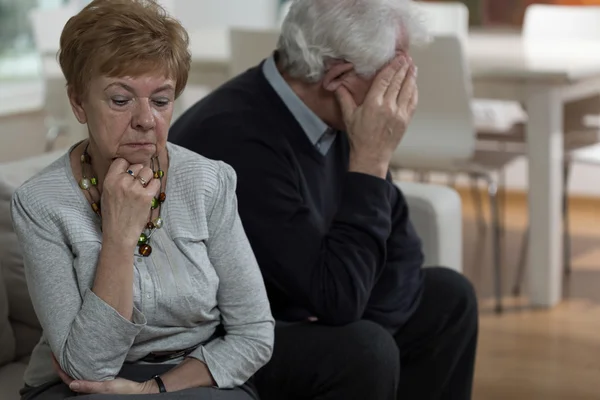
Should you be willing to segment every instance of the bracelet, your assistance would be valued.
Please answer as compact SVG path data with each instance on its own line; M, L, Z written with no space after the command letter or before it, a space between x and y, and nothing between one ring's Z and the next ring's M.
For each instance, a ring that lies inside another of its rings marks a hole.
M167 391L165 386L164 383L159 375L157 375L152 378L156 381L159 389L159 393L166 393Z

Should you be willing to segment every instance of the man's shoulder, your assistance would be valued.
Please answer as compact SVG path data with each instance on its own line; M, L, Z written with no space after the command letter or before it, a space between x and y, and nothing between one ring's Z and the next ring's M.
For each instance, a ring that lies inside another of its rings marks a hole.
M169 137L171 142L196 151L203 149L250 141L263 141L275 143L285 140L282 131L286 116L278 103L276 93L269 91L268 83L255 72L251 70L226 83L202 99L185 112L173 125L170 130Z
M201 99L187 110L183 114L174 124L171 130L177 134L187 129L205 126L217 122L221 124L234 124L243 121L252 121L258 123L264 120L261 115L269 114L273 104L273 95L267 91L266 81L264 77L256 67L228 81Z

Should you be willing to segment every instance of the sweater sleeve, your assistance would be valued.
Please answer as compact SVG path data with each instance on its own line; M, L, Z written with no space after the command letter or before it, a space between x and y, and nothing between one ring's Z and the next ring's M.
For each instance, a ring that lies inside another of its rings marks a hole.
M409 208L405 198L400 189L395 186L390 201L392 205L392 231L387 241L387 255L386 264L380 278L377 282L364 315L364 319L370 319L394 331L400 328L405 321L411 316L419 302L423 279L423 272L422 268L424 259L421 241L410 219ZM388 181L393 185L391 178L388 174Z
M79 287L73 264L75 256L59 231L47 226L48 218L44 218L42 211L36 210L37 201L18 191L13 196L11 210L14 228L18 237L23 254L27 284L34 309L43 329L44 336L62 369L74 379L101 381L114 378L120 370L134 339L146 322L140 311L134 308L132 321L127 320L89 289ZM95 269L97 260L90 260L89 268Z
M263 280L254 255L245 233L237 210L236 185L236 176L232 167L220 162L220 170L216 192L212 199L211 211L208 219L209 237L207 244L208 255L219 277L219 289L217 295L218 305L225 331L224 335L195 350L191 356L206 363L219 388L229 388L241 385L249 379L255 372L269 361L272 353L274 341L274 320L272 316Z
M386 180L359 173L346 173L343 190L337 213L327 229L323 231L322 222L303 197L299 185L300 177L293 165L289 154L275 144L259 137L251 137L241 142L224 139L214 140L217 136L211 127L202 127L203 132L210 132L206 137L211 139L194 138L184 145L210 158L220 159L233 166L238 176L238 188L239 208L243 223L267 284L295 300L325 324L342 325L360 319L368 302L371 291L385 263L386 255L386 243L391 231L391 206L390 201L392 186ZM248 128L242 126L220 126L214 128L218 133Z

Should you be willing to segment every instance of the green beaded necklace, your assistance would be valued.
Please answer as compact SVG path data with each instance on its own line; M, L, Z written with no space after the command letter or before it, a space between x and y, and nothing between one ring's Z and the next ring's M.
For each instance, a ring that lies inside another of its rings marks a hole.
M150 242L152 236L156 230L162 228L164 224L161 215L161 207L166 199L166 195L164 191L163 183L164 171L160 169L160 163L158 157L156 156L151 159L151 168L154 173L154 178L160 180L160 192L159 196L153 198L151 205L149 220L144 230L140 235L138 242L138 256L148 257L152 253L152 249ZM98 180L94 175L91 163L91 158L88 152L89 142L81 156L82 178L79 183L81 189L88 192L90 199L92 200L91 205L92 210L101 218L101 207L100 202L93 201L93 197L90 191L92 187L97 188ZM158 209L158 216L152 221L152 214L155 209ZM86 171L90 172L89 178Z

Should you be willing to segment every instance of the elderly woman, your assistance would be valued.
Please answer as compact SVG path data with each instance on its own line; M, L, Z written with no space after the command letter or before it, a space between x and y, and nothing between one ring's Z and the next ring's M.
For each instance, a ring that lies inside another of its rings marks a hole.
M33 353L25 377L22 399L61 399L80 394L92 394L94 398L119 398L123 395L160 393L161 398L228 399L257 399L248 381L271 358L274 326L261 274L237 213L236 177L232 168L222 162L212 161L166 141L175 100L186 84L190 61L187 32L153 1L131 0L96 0L67 22L62 35L59 61L67 81L67 91L76 118L89 129L89 138L73 146L64 156L19 188L13 197L12 214L25 259L26 274L33 304L45 333Z

